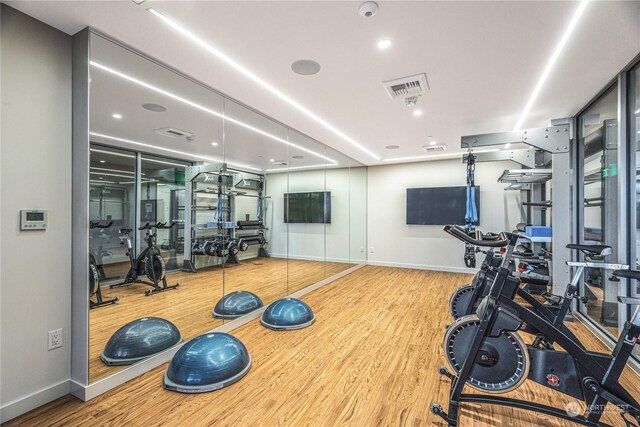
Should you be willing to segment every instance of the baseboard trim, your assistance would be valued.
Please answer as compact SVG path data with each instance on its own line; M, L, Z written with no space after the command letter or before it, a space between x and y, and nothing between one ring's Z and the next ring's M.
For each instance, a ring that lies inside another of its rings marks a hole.
M110 376L85 386L74 382L70 393L84 401L90 400L112 389L170 361L181 345L179 345L129 367ZM359 264L293 293L287 296L298 298L324 286L353 272L367 264ZM261 308L209 331L203 331L203 333L212 332L229 332L254 320L261 316L267 307L266 306Z
M368 265L402 268L413 269L428 270L446 272L469 274L475 274L478 270L477 268L475 269L460 267L452 267L432 265L418 264L404 263L400 263L381 261L375 261L369 260Z
M42 389L21 398L8 403L0 407L0 423L6 422L16 417L66 395L70 392L70 380L65 380L50 386Z

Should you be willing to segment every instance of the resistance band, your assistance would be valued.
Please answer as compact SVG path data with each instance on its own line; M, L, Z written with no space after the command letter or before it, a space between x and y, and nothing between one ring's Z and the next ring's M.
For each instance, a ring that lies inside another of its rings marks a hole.
M476 203L475 172L475 158L470 149L467 156L466 199L465 228L469 235L475 235L477 222L478 222L478 215ZM476 264L475 248L472 244L465 243L465 252L464 257L465 265L469 268L475 268Z

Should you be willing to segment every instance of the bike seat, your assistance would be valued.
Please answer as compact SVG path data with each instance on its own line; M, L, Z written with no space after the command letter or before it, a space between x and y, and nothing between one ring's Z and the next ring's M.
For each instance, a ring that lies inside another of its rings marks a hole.
M570 249L580 250L587 255L604 256L612 254L612 247L605 245L597 245L575 244L570 244L566 246L569 250Z
M119 233L124 234L129 234L133 231L132 229L122 228L119 231Z
M640 271L638 270L617 270L612 273L617 277L622 278L626 278L640 280Z

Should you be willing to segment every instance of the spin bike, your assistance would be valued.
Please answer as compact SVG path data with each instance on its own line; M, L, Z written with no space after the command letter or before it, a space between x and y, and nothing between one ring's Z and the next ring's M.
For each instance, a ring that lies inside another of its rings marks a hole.
M110 299L103 299L100 284L100 280L101 276L98 272L102 269L102 265L97 265L94 255L90 253L89 256L89 308L93 309L101 306L114 304L119 301L119 297L115 297ZM104 226L100 221L89 221L90 229L96 229L94 228L105 229L110 228L113 224L113 220ZM96 297L96 301L94 301L90 298L94 296ZM104 277L104 273L103 271L102 277Z
M449 303L451 315L455 320L474 314L480 304L488 294L496 275L496 270L505 258L495 254L492 250L485 251L486 257L472 284L459 287L452 295ZM572 332L563 323L571 308L572 300L577 298L585 304L587 300L578 296L578 283L569 285L566 289L564 296L545 296L546 303L542 303L523 287L517 286L516 295L523 299L533 311L562 329L564 333L572 339L579 342ZM507 234L494 235L489 239L483 239L483 234L479 234L480 239L474 239L461 227L453 225L443 228L447 233L469 245L494 248L508 245ZM536 336L531 346L553 349L553 340L528 324L520 331ZM520 280L510 268L511 262L506 265L510 272L510 277ZM603 256L611 252L611 247L604 250ZM501 237L505 240L496 240Z
M146 296L176 288L180 285L179 283L169 286L166 280L166 273L165 264L160 252L156 245L156 234L152 229L168 229L174 227L177 223L173 223L167 227L165 223L159 222L155 224L146 223L144 226L138 228L138 230L146 230L145 236L145 240L148 246L135 258L132 244L131 229L120 229L120 234L121 244L126 244L128 249L127 254L130 260L130 268L123 283L111 285L111 288L123 286L133 283L143 283L152 287L144 293ZM141 278L144 274L151 281L146 281Z
M458 426L459 404L464 402L497 405L532 411L590 426L608 426L600 421L608 402L616 406L627 426L640 426L640 404L618 381L640 335L640 307L635 311L631 321L626 322L612 354L590 352L575 339L566 334L560 326L530 309L514 301L519 285L518 279L513 277L508 267L519 236L507 233L506 251L488 295L479 306L476 315L461 318L451 325L445 335L443 347L452 372L443 367L439 369L440 374L450 379L451 385L447 412L437 402L431 405L431 411L447 422L449 426ZM587 410L582 414L530 401L483 394L462 394L464 386L468 385L477 390L489 393L504 393L518 388L526 379L584 402ZM585 268L601 268L613 270L616 277L640 278L640 271L629 271L626 265L588 262L567 263L577 269L570 286L577 286ZM536 348L525 344L517 332L527 325L532 326L561 346L565 351ZM602 245L571 245L594 256L606 250ZM640 304L639 298L618 299L627 304Z

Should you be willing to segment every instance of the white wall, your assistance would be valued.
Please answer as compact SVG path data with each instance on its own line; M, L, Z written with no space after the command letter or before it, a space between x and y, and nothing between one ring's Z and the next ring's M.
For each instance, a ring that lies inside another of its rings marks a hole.
M1 81L2 93L0 165L0 219L2 264L0 271L0 317L1 329L0 352L0 420L4 421L67 393L70 374L71 285L71 37L60 32L2 4L1 9ZM47 209L49 217L47 231L19 232L19 210L25 208ZM47 331L63 327L63 347L47 352Z
M375 265L385 265L451 271L467 271L463 262L464 244L445 233L442 226L406 225L405 210L406 188L421 187L466 186L466 166L459 159L394 165L368 167L368 243L369 247L368 262ZM481 187L480 230L497 232L513 229L517 223L521 221L520 198L520 191L504 191L505 185L496 182L503 170L519 168L517 164L507 161L501 162L476 163L475 183Z
M327 170L325 175L325 170L291 172L287 174L269 174L266 178L266 194L271 197L268 201L267 221L269 246L271 255L275 257L287 257L295 259L324 260L326 254L326 260L332 262L349 262L350 250L350 216L349 212L350 196L349 168ZM284 194L288 193L326 191L331 192L331 224L284 224Z

